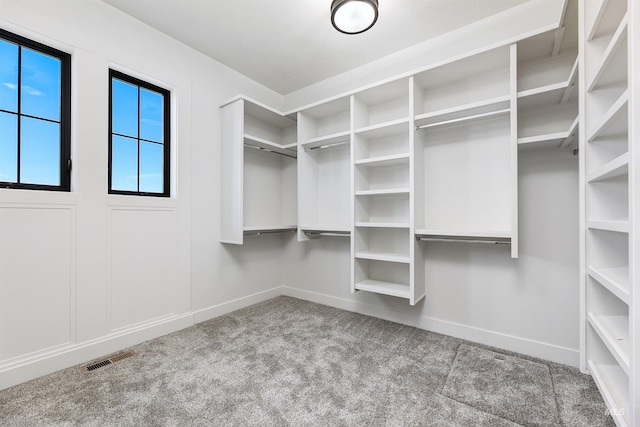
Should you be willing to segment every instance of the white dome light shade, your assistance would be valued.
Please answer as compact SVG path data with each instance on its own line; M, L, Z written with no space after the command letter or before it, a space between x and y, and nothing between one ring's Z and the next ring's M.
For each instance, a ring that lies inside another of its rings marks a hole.
M334 27L339 31L348 34L359 34L371 28L375 23L378 17L378 0L333 0L331 7L331 20Z

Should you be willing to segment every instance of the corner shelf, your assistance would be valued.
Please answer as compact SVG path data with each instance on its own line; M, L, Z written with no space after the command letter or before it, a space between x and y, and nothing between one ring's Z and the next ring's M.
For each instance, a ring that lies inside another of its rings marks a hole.
M587 268L587 274L623 302L628 305L630 304L630 294L629 271L629 266L621 267L598 268L591 266Z

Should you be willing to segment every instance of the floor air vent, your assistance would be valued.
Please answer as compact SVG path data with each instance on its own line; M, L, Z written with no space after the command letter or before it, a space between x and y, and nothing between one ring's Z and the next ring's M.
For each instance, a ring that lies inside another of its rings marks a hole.
M133 351L128 351L126 352L118 353L106 359L84 366L81 368L83 372L90 372L117 362L130 357L131 357L137 354Z

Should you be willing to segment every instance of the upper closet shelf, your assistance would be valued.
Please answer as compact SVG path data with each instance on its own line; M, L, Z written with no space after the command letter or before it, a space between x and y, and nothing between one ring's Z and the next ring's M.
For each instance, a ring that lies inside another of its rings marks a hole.
M318 137L314 138L304 141L302 141L300 145L306 149L309 150L313 149L326 148L348 143L350 142L350 131L343 131L332 134Z
M508 96L499 97L472 103L436 111L420 114L415 117L415 124L417 128L421 129L439 126L453 125L461 122L482 119L491 116L510 112L510 100Z
M577 136L579 120L578 115L574 120L566 131L550 133L518 138L518 145L525 145L532 144L537 146L542 145L548 145L560 147L562 148L567 147L577 140Z
M628 151L619 156L590 173L587 180L589 182L601 181L623 175L628 174L628 167L630 155Z
M358 128L355 131L356 134L363 134L384 135L385 133L389 135L394 134L401 132L402 130L406 130L406 126L409 122L409 117L407 117L376 124Z

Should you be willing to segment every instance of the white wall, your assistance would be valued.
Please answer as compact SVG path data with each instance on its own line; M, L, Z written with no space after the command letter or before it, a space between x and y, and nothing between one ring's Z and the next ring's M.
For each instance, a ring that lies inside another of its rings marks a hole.
M219 105L239 92L279 108L283 97L226 67L95 0L0 0L0 27L71 53L73 66L73 135L72 146L74 165L71 194L0 189L0 389L70 365L113 352L125 346L166 333L221 313L245 303L277 294L270 290L281 286L281 238L249 239L242 248L222 246L218 241L220 175L218 163L220 148ZM108 93L108 72L109 66L172 89L174 162L171 199L107 195Z

